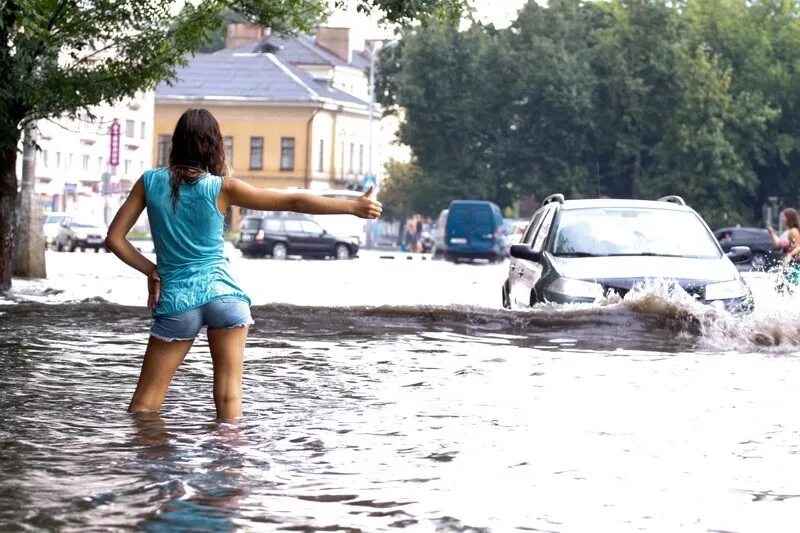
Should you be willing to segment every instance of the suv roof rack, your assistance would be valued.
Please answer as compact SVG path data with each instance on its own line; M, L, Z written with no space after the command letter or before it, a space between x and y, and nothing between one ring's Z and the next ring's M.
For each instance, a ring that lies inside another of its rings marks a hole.
M686 206L686 204L682 197L675 195L670 195L659 198L658 201L670 202L683 206Z
M564 195L560 193L556 193L558 194L553 194L548 196L543 200L542 205L543 206L556 201L560 204L563 204L565 200Z

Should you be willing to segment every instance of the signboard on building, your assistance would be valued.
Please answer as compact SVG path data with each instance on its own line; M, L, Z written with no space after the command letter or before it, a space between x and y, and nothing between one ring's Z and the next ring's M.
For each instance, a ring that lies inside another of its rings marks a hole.
M110 143L109 166L118 166L119 162L120 131L120 124L115 120L110 127Z

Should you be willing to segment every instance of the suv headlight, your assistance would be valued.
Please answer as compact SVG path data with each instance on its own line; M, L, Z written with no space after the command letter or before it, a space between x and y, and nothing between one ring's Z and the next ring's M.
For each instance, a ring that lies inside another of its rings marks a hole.
M741 279L738 279L729 281L709 284L705 286L705 299L710 301L713 300L720 300L738 298L745 296L747 293L747 287Z
M601 285L595 282L591 282L567 278L558 278L548 286L548 291L569 297L578 298L591 298L596 299L603 297L603 289Z

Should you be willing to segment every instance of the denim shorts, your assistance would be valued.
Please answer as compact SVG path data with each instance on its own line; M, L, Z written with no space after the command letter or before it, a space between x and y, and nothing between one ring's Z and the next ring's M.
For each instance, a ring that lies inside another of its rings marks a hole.
M152 336L164 341L193 340L204 326L213 329L221 329L248 326L254 323L252 319L248 303L238 298L222 297L213 300L201 306L173 315L159 316L155 318L151 331Z

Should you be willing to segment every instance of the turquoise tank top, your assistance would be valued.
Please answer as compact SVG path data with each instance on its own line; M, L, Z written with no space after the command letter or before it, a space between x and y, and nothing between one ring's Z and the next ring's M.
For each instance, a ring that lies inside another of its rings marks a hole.
M182 183L177 208L173 211L170 183L170 174L168 168L157 168L145 172L143 177L147 210L157 261L157 267L162 283L160 299L152 316L174 315L202 305L219 297L233 297L251 303L247 295L240 289L229 271L229 261L224 252L223 226L224 216L218 210L216 201L223 182L222 177L206 174L193 183Z

